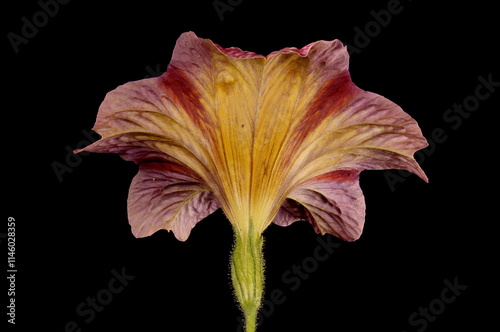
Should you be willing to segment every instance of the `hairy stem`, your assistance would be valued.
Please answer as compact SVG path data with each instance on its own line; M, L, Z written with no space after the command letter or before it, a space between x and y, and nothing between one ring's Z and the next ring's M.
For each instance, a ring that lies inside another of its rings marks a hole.
M264 287L264 262L262 249L263 249L263 235L254 231L252 222L250 219L250 226L248 232L241 232L235 229L235 242L231 260L231 274L232 282L236 298L244 315L245 321L245 332L256 332L257 313L261 305Z

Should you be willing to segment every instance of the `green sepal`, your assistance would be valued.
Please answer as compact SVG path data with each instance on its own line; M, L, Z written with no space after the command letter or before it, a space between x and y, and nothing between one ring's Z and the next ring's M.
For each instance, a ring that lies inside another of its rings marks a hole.
M235 230L235 242L231 258L231 276L235 295L245 318L246 332L254 332L256 328L257 314L261 306L264 289L264 275L263 240L262 234L254 231L253 222L250 218L248 232L246 233Z

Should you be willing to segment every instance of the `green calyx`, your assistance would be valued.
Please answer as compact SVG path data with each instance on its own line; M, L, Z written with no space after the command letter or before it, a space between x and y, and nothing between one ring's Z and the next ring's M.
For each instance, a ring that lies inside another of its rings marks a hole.
M250 225L248 233L239 232L235 228L235 242L231 258L231 277L235 295L243 314L244 312L246 332L254 332L256 329L257 313L261 306L264 289L264 269L263 246L263 238L262 234L254 232L252 220L250 219Z

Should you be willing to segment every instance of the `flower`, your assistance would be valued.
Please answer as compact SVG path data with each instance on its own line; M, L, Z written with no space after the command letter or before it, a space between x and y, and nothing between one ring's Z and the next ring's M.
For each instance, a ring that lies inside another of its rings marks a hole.
M272 223L285 226L297 220L308 220L318 233L329 233L348 241L359 239L365 219L364 197L359 185L359 175L362 170L402 169L415 173L427 182L426 176L413 157L414 152L428 146L416 122L398 106L380 95L362 90L352 83L348 70L348 51L339 40L317 41L299 49L291 47L263 56L234 47L224 48L206 39L198 38L192 31L181 35L176 44L171 62L163 76L127 83L108 93L100 107L94 129L103 138L80 151L115 153L138 164L140 168L130 187L128 202L128 215L134 236L144 237L162 229L171 230L179 240L185 241L196 223L219 208L223 210L235 230L236 242L232 260L232 275L236 295L249 322L255 319L262 293L262 232Z
M413 157L413 153L427 145L416 122L397 105L381 96L361 90L352 83L348 70L348 52L340 41L318 41L299 49L291 47L264 56L234 48L223 48L209 40L198 38L192 31L181 35L176 44L170 65L162 76L127 83L108 93L99 110L94 130L102 136L101 140L79 151L117 153L141 166L130 187L128 206L129 219L135 237L145 237L161 229L171 230L179 240L186 240L196 223L221 207L234 228L246 230L250 216L261 233L271 222L284 226L301 219L309 221L317 232L328 233L349 241L359 238L364 224L364 198L359 185L359 173L366 169L405 169L428 181L425 175Z

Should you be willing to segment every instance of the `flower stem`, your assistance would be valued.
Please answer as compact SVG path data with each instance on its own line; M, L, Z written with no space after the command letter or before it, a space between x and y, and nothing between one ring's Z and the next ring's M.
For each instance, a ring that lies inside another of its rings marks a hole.
M245 232L235 229L235 242L231 260L231 274L232 282L236 298L244 315L245 321L245 332L256 332L257 313L261 305L264 287L264 262L262 248L263 250L263 236L259 232L255 232L253 228L253 223L251 219L249 229Z

